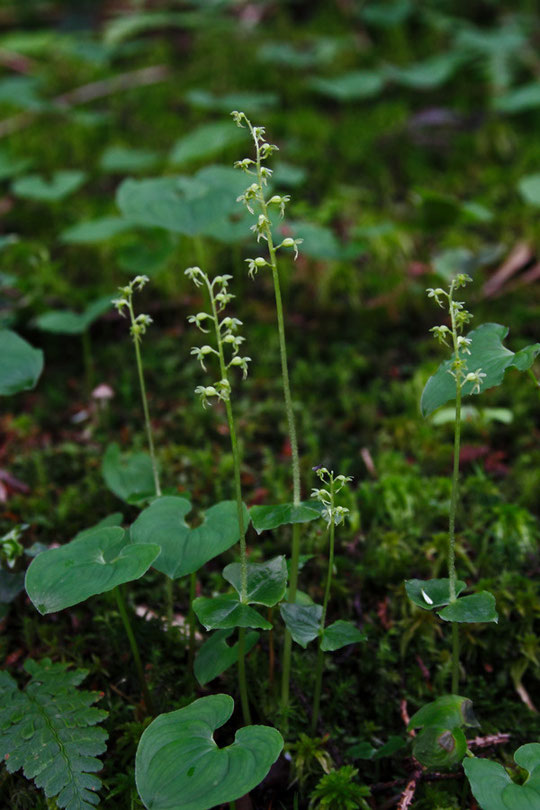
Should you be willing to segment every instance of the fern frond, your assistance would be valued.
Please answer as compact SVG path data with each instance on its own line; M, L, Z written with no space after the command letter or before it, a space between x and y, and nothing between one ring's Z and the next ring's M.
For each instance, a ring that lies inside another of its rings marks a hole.
M97 758L106 748L107 732L96 726L108 713L92 706L100 697L99 693L76 689L88 673L82 669L68 671L68 664L52 663L50 659L39 661L28 660L23 667L32 676L24 691L19 690L16 681L6 671L0 671L0 756L11 774L21 768L26 778L33 779L38 788L42 788L47 798L56 797L57 807L69 810L88 810L100 803L97 793L102 783L94 774L103 767Z

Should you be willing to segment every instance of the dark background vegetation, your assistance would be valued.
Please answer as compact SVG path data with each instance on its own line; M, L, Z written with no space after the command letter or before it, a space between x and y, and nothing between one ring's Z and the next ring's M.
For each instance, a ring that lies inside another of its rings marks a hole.
M321 732L330 734L326 747L336 764L354 763L360 783L375 785L408 776L407 751L374 763L355 757L355 746L366 741L377 747L394 735L405 736L399 703L406 699L410 713L449 687L449 635L434 614L417 611L405 598L403 579L443 575L453 426L419 416L421 388L444 354L427 332L443 315L424 294L451 269L465 269L475 280L465 292L476 325L489 320L510 326L508 344L514 351L538 339L540 307L538 258L540 190L520 183L540 171L540 17L535 3L390 0L299 2L54 2L3 2L0 7L0 319L45 351L45 372L36 391L1 402L1 531L26 522L25 545L61 543L120 507L129 523L138 513L106 490L100 471L103 448L113 439L126 449L145 447L135 367L126 325L111 308L91 328L90 356L79 338L38 331L34 320L49 309L81 309L142 271L151 277L139 306L155 320L142 347L163 481L170 491L190 494L198 509L232 495L232 465L222 408L202 410L192 391L205 378L189 352L198 339L185 320L202 306L182 271L203 257L209 273L229 273L252 362L249 379L234 392L244 456L243 481L248 505L289 499L288 445L281 396L271 279L262 272L251 282L243 260L254 252L249 237L231 244L206 236L198 241L159 228L72 235L78 223L119 215L114 192L124 177L195 173L209 163L227 165L251 153L248 137L176 165L169 156L176 141L204 123L228 121L230 108L242 107L279 147L283 191L292 195L287 218L304 228L305 249L297 260L282 259L293 390L297 407L305 495L315 483L310 467L320 463L353 477L349 522L340 530L331 618L350 617L367 629L368 642L336 653L327 666ZM462 495L458 518L460 577L495 593L500 624L467 627L463 634L463 691L472 699L484 733L511 732L511 742L497 750L504 762L521 742L540 741L537 705L540 670L538 521L540 484L539 395L530 378L510 370L503 386L477 398L463 430ZM24 658L48 656L90 668L88 687L103 690L110 737L104 772L103 807L138 807L133 780L134 751L145 722L118 614L106 597L42 619L22 594L4 610L0 647L3 666L19 677ZM158 618L136 625L160 712L188 704L195 694L180 633L164 631ZM28 197L18 184L28 174L51 176L61 168L84 171L84 182L71 194L52 202ZM462 777L451 781L423 782L414 807L444 810L472 806ZM249 656L249 673L260 722L272 722L276 684L269 683L267 650L263 644ZM294 662L294 732L307 731L314 653L296 648ZM301 587L320 600L323 587L322 528L306 523L303 551L314 556L303 569ZM1 807L43 808L46 801L21 776L0 776ZM248 539L253 561L288 549L288 529ZM131 588L132 603L161 611L161 594L152 575ZM113 146L146 152L115 168L102 157ZM322 772L314 759L298 800L303 807ZM204 593L218 587L221 564L215 561L200 579ZM91 393L100 382L111 386L115 397L102 409ZM372 807L388 807L398 787L373 790ZM291 807L295 790L285 793L286 773L271 806ZM103 83L96 98L62 95L95 82ZM187 611L187 585L181 580L175 592L178 615ZM156 81L142 86L137 70L157 66ZM219 689L236 693L233 672L221 678ZM122 90L109 84L118 74L128 74Z

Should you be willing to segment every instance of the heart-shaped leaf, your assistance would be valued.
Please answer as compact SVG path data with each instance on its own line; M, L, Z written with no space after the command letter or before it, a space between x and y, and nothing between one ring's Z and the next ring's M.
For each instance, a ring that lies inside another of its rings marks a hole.
M129 503L137 503L150 497L155 494L155 484L150 456L144 452L122 454L118 444L112 443L106 449L102 463L102 474L108 488L121 499Z
M478 726L479 724L474 714L471 700L458 695L445 695L424 706L412 716L406 730L431 726L451 728L463 726Z
M203 686L224 672L238 661L239 641L231 646L226 641L233 634L233 629L228 630L218 630L202 645L195 659L194 666L194 673L200 685ZM246 634L244 642L244 648L246 655L253 648L259 637L259 633L253 631Z
M123 218L110 216L92 220L82 221L66 229L62 232L60 237L62 242L70 244L93 244L110 239L133 228L132 223Z
M313 501L306 501L296 505L289 503L268 506L264 505L251 507L250 514L253 526L259 534L266 530L271 530L277 528L282 525L306 522L319 518L321 515L321 504Z
M53 333L60 334L82 334L90 327L92 323L100 317L103 313L111 308L111 295L98 299L88 306L86 310L82 313L77 313L70 310L53 310L45 313L37 317L34 322L39 329Z
M233 711L234 703L229 695L217 694L196 700L188 707L158 716L142 734L136 754L136 786L139 794L147 810L169 810L180 807L184 810L205 810L234 801L256 787L265 777L283 748L283 740L276 728L254 725L237 730L234 743L220 750L214 741L213 733L228 721Z
M181 233L187 236L206 235L219 239L226 237L225 241L230 241L230 227L229 217L238 217L238 205L235 198L245 189L245 176L231 168L219 166L208 166L191 176L164 177L139 180L128 179L122 183L117 192L117 204L127 221L146 227L159 227L175 233ZM244 231L243 238L249 233L249 226Z
M505 769L502 765L490 761L486 759L468 758L463 764L466 775L470 783L472 792L482 810L536 810L540 805L540 743L531 743L520 747L515 753L514 758L518 765L530 773L524 785L514 784Z
M447 605L450 601L450 580L446 578L425 581L416 579L405 581L405 588L409 599L416 605L424 609L431 610ZM459 580L456 583L456 597L466 588L466 583Z
M540 343L532 344L515 353L506 348L502 342L509 332L508 328L499 324L487 323L470 332L466 337L472 341L469 345L470 354L466 356L467 371L474 372L480 369L486 375L482 382L480 393L501 383L508 368L514 367L521 371L529 369L540 352ZM438 370L428 380L422 394L421 401L422 414L426 416L447 402L454 399L456 394L455 380L449 372L453 360L449 359L439 366ZM463 395L473 394L474 383L468 383L463 386Z
M321 629L320 625L322 614L322 606L314 604L307 606L289 603L285 603L280 606L280 611L283 619L294 641L304 648L306 648L308 643L318 637Z
M281 601L285 595L287 582L287 566L284 556L278 556L274 560L264 563L247 564L247 593L246 602L253 604L260 604L271 607ZM233 563L225 567L222 573L224 578L232 585L241 597L241 564Z
M498 623L498 615L496 609L496 604L494 596L490 593L486 591L481 592L460 598L437 613L445 621L468 623L493 622Z
M174 579L195 572L211 559L224 552L236 543L240 537L237 506L235 501L224 501L209 508L205 514L203 523L195 528L190 528L184 519L192 510L191 502L183 498L174 496L165 496L157 499L141 513L132 526L130 534L133 543L158 543L162 550L153 567ZM248 527L249 519L247 510L244 506L244 526Z
M156 545L133 545L128 542L124 530L118 527L105 527L91 532L61 547L44 552L35 557L27 570L25 584L27 593L37 610L42 614L58 611L84 601L90 597L109 591L120 584L140 578L149 568L161 549Z
M160 161L160 157L157 152L144 149L137 149L120 145L116 146L113 145L107 148L101 156L99 165L102 170L108 172L116 172L124 174L152 169Z
M34 388L42 372L44 363L42 351L34 348L16 333L10 330L0 330L0 395L6 396Z
M460 762L466 754L467 748L467 741L464 733L460 727L449 729L444 727L428 726L415 737L413 745L413 755L424 767L435 768L449 768Z
M242 603L236 598L232 596L220 596L212 598L198 597L192 602L193 608L199 620L207 630L218 629L229 629L237 627L243 627L267 629L272 629L272 625L259 613L248 605Z
M380 72L360 70L347 73L334 78L315 78L310 82L310 86L321 94L342 102L351 101L371 97L378 94L384 88L384 79Z
M40 201L51 202L63 199L75 191L84 183L86 176L84 172L77 170L61 170L54 173L49 181L38 174L33 174L18 178L12 185L13 192L18 197Z
M169 160L174 166L181 166L203 158L209 158L223 151L230 146L244 141L244 136L230 120L223 122L215 122L203 125L176 141L171 152Z
M322 635L321 648L324 651L335 651L345 646L362 641L366 641L366 635L355 626L352 622L342 620L338 620L325 628Z

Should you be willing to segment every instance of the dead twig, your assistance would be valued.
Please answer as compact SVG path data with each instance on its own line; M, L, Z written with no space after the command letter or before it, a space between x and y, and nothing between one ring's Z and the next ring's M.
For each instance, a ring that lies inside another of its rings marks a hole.
M418 783L422 779L423 772L421 768L418 768L413 774L406 786L405 789L401 795L399 802L397 806L397 810L406 810L412 803Z

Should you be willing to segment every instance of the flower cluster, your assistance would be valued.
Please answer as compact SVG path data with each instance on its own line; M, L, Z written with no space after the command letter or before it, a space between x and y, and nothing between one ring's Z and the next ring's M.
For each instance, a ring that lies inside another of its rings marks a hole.
M272 170L263 164L279 148L274 144L268 143L265 139L265 128L258 126L253 126L244 113L239 111L233 111L231 115L238 126L248 128L254 141L256 153L256 159L246 158L235 162L235 166L254 178L253 181L237 199L245 205L247 209L257 219L251 228L259 243L262 239L267 242L270 254L270 262L263 257L246 259L249 274L252 279L259 269L266 267L272 267L275 262L275 252L282 248L292 248L294 252L294 259L298 258L298 247L303 240L290 237L283 239L280 244L274 245L272 233L272 223L270 217L270 209L277 209L280 218L284 218L286 206L290 200L290 195L271 194L267 199L266 192L268 182L272 175Z
M128 285L118 288L122 296L111 301L121 316L125 316L124 310L127 309L131 321L130 332L135 343L140 343L142 337L145 333L152 320L149 315L143 314L135 315L133 307L133 295L135 291L141 291L150 279L145 275L138 275Z
M234 297L227 288L232 275L218 275L212 280L198 267L190 267L184 272L196 286L206 286L210 298L211 312L200 312L188 317L188 322L195 325L202 333L209 334L213 326L216 342L216 347L206 344L192 349L190 353L196 357L204 371L207 371L206 360L214 356L218 358L221 375L221 379L208 386L198 385L194 392L201 397L202 404L205 408L213 397L226 401L230 399L231 387L228 378L228 370L233 367L241 368L244 380L246 379L251 358L240 354L240 349L246 338L237 333L243 322L231 316L220 317L227 305ZM225 357L228 350L228 359Z
M460 388L467 384L472 383L471 393L479 393L483 380L487 376L480 368L473 372L468 371L466 356L471 354L470 349L471 339L462 335L463 328L470 322L473 316L464 306L464 302L454 300L454 292L473 280L466 274L458 274L452 281L447 291L441 288L429 288L427 292L429 298L433 298L439 306L447 308L450 316L451 328L446 325L439 325L429 329L440 343L453 348L453 358L448 372L453 376ZM447 341L451 338L452 344Z
M323 505L322 517L326 520L329 526L332 525L336 526L343 522L350 509L344 507L335 505L335 497L345 485L352 481L352 477L341 475L334 476L333 472L324 467L319 467L313 468L319 478L324 485L324 488L313 488L310 496L320 501Z

